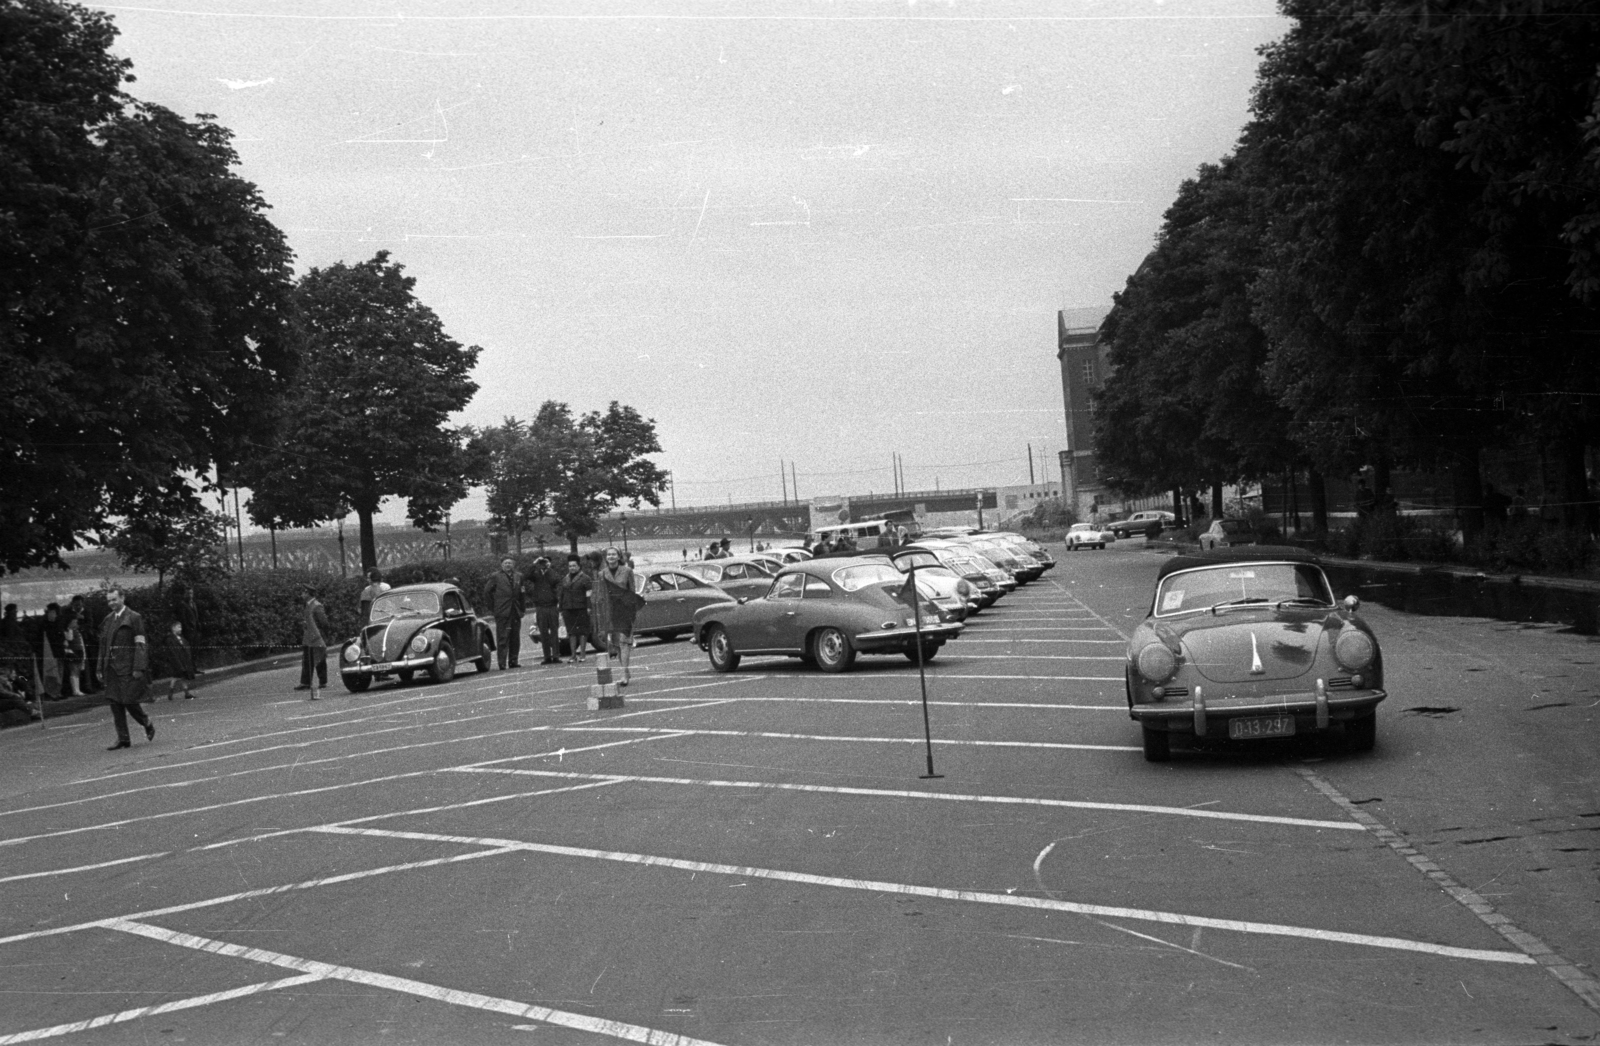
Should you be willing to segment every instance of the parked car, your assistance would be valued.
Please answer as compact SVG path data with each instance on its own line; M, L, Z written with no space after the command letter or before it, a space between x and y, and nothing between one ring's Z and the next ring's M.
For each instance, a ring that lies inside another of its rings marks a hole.
M810 550L799 546L791 546L780 548L767 548L764 554L770 557L776 557L786 564L812 558Z
M730 596L753 598L765 594L776 571L767 559L749 556L736 556L726 558L684 563L679 564L678 569L719 588Z
M912 562L917 566L920 578L922 570L940 570L968 585L967 599L970 613L975 614L991 605L1005 593L973 560L948 555L942 559L936 550L915 546L905 546L895 552L892 557L898 569L905 571Z
M341 644L340 671L342 682L352 694L366 691L373 681L396 677L402 682L409 682L417 671L425 671L433 682L446 682L453 678L459 660L470 660L479 672L491 671L495 646L493 623L477 616L461 590L451 583L434 583L395 587L373 601L369 622L358 635Z
M1126 539L1136 535L1142 535L1148 538L1158 537L1164 529L1172 529L1181 525L1174 513L1168 511L1148 510L1136 512L1126 519L1111 523L1109 528L1117 539Z
M777 654L795 657L831 673L849 670L859 654L899 653L916 662L919 641L924 662L935 656L944 643L958 636L964 626L942 614L929 600L920 600L921 625L918 629L918 611L907 591L907 580L895 567L876 557L816 559L792 565L777 576L766 596L703 608L695 613L695 637L707 652L714 671L733 672L745 654Z
M1199 543L1202 550L1262 544L1261 537L1248 520L1234 519L1220 519L1213 521L1209 528L1199 535Z
M1376 706L1384 699L1382 654L1376 636L1358 614L1359 602L1353 595L1338 603L1317 558L1299 549L1264 546L1246 550L1222 550L1173 556L1160 569L1150 611L1130 639L1124 673L1130 716L1142 726L1144 758L1153 762L1169 759L1171 739L1244 741L1330 731L1336 723L1355 750L1370 750L1376 741Z
M1116 533L1093 523L1077 523L1071 525L1065 537L1067 551L1074 551L1085 548L1105 549L1108 544L1116 541Z
M970 546L949 539L929 538L911 547L931 549L941 561L967 576L967 571L956 565L956 560L964 560L970 565L976 565L1000 591L1001 596L1014 590L1019 586L1015 576Z
M1054 557L1042 544L1024 536L1013 532L997 532L992 536L1001 541L1020 548L1034 559L1042 563L1045 571L1053 569L1056 564Z
M1043 565L1029 559L1026 563L1010 548L1002 543L977 537L959 538L960 543L980 553L992 562L1012 574L1018 584L1025 584L1035 579L1043 573Z
M725 591L695 576L686 569L687 563L671 567L647 568L635 571L635 588L644 596L645 604L638 610L635 621L635 635L660 637L664 641L692 633L694 626L694 613L704 606L732 601L734 597Z

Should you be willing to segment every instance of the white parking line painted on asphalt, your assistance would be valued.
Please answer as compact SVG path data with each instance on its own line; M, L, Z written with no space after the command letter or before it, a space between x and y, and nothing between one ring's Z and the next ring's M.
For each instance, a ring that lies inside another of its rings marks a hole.
M1126 704L1082 704L1064 703L961 701L941 699L929 699L929 707L946 707L976 709L1000 709L1009 708L1048 711L1069 710L1126 711ZM763 696L737 699L737 703L765 704L783 702L814 704L844 704L910 706L921 706L921 701L913 698L901 699L834 697ZM1029 679L1051 681L1076 678L1085 679L1122 681L1121 677L1000 676L982 675L949 675L941 674L940 678L983 680L990 679Z
M894 798L966 803L978 803L1157 814L1210 820L1231 821L1344 831L1365 831L1362 826L1346 821L1333 821L1208 810L1198 808L1100 802L1029 797L865 788L850 786L815 785L773 781L741 781L618 774L605 774L474 766L455 768L450 772L517 775L573 780L600 780L713 788L774 790L871 798Z
M1107 628L1123 639L1126 643L1129 639L1129 635L1075 597L1071 597L1077 605ZM1051 584L1066 595L1068 590L1052 579Z
M1582 1000L1591 1009L1600 1010L1600 982L1575 964L1562 957L1541 939L1515 925L1475 891L1461 885L1432 859L1415 848L1405 837L1384 825L1378 819L1358 807L1322 776L1307 768L1295 768L1296 773L1342 810L1354 821L1362 825L1479 919L1547 971Z
M964 645L969 643L990 644L1047 644L1056 645L1068 643L1083 644L1114 645L1123 646L1127 645L1121 640L1075 639L1071 638L1061 639L1037 639L1033 638L1013 639L988 639L961 637L950 642L958 642Z
M493 847L490 852L501 853L516 849L547 854L715 874L889 894L1115 918L1361 946L1494 963L1533 965L1535 960L1520 952L1457 947L1416 940L1297 926L1191 915L1183 913L1118 907L1014 894L999 894L827 876L749 866L727 865L657 856L514 840L374 829L334 828L320 830L335 834L348 834Z
M467 1007L652 1046L718 1046L711 1042L652 1028L459 990L346 966L339 966L261 949L218 941L129 920L120 920L109 924L108 928L199 951L293 969L321 979L336 980L393 991L451 1005Z
M1127 660L1124 655L1064 655L1018 654L1003 655L964 653L957 649L946 654L946 658L1009 660L1057 660L1080 661L1112 661L1123 662ZM989 641L977 640L971 642L984 642L1008 643L1012 641Z
M837 735L815 735L785 732L597 726L586 727L563 727L558 729L577 731L638 731L656 733L674 737L738 737L793 740L921 745L926 742L922 736L904 738ZM932 743L938 746L1016 748L1031 748L1053 750L1140 751L1140 746L1127 746L1048 742L961 740L946 738L935 738Z
M1076 632L1085 631L1107 631L1103 626L1033 626L1005 629L1009 632L1047 632L1070 631ZM1066 640L1068 641L1091 642L1121 642L1121 640Z
M67 1024L7 1034L0 1034L0 1046L35 1041L77 1033L141 1018L217 1004L270 991L313 983L324 980L326 976L318 971L172 1001L107 1014Z
M0 878L0 883L61 875L94 870L125 864L154 859L167 856L171 851L164 851L102 862L95 864L52 869L45 871L13 875Z

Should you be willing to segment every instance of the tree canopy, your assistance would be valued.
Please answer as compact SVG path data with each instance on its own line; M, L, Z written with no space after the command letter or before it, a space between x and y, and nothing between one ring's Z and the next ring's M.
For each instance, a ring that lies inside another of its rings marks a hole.
M385 496L406 498L408 519L422 530L436 529L478 476L477 460L467 451L468 430L450 425L450 416L465 407L479 387L469 376L481 350L449 338L436 314L413 295L415 281L382 250L368 261L310 270L296 285L293 298L296 337L305 367L281 405L274 434L238 463L236 481L251 489L250 516L258 525L302 527L336 519L353 510L358 516L363 570L376 566L373 519Z
M155 492L193 491L187 480L208 474L216 462L231 460L261 426L296 367L294 347L284 336L284 309L291 283L290 252L255 186L237 176L230 133L203 114L191 121L124 93L132 65L109 52L116 33L109 15L49 0L10 0L0 6L0 235L0 464L6 477L6 496L0 503L0 566L7 570L61 562L61 553L111 526ZM187 508L202 511L192 492Z

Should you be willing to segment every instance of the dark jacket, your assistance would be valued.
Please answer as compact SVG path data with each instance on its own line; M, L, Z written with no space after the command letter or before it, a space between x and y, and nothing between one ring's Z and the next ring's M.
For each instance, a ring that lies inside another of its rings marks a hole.
M168 631L162 642L159 652L162 665L170 677L188 680L196 677L192 649L186 640Z
M524 579L522 573L514 571L508 575L503 569L497 569L485 583L483 594L482 605L495 619L520 618L525 611L524 594Z
M306 603L302 634L302 645L308 647L327 647L327 635L332 631L324 607L320 602L314 598Z
M559 583L565 572L557 572L552 564L542 568L536 565L527 578L527 584L533 605L537 608L556 608L559 604Z
M563 610L588 609L588 594L592 586L592 579L581 570L576 574L563 574L558 585L558 606Z
M124 677L139 674L148 674L148 653L145 629L141 615L124 606L120 614L108 614L100 626L100 673L103 677L112 672Z

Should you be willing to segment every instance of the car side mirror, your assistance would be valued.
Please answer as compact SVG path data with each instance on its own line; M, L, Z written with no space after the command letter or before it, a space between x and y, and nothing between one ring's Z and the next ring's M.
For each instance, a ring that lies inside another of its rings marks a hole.
M455 617L460 616L464 612L458 608L449 608L445 610L445 617Z
M1360 598L1353 594L1346 596L1343 601L1343 605L1346 610L1353 613L1359 609L1360 603Z

